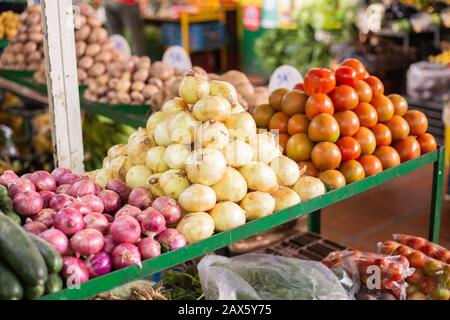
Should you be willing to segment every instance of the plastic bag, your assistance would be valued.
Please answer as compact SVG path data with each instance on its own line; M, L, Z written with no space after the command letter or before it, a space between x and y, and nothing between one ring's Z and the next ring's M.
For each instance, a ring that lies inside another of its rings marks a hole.
M364 252L357 250L344 250L330 253L322 262L335 272L340 273L344 271L351 275L355 284L360 284L366 286L370 289L375 289L384 292L392 293L398 299L406 299L406 278L411 275L413 271L409 266L408 260L400 256L391 256L368 252ZM356 285L351 289L356 295L360 288Z
M425 100L431 100L441 102L445 102L449 100L450 94L450 69L445 65L444 65L421 61L422 62L415 63L410 66L407 73L407 94L414 98Z
M246 254L230 258L214 255L206 255L198 265L198 270L203 292L206 299L215 300L277 300L281 299L288 300L347 300L351 298L332 271L319 262L262 254Z
M393 234L393 239L399 243L410 247L413 249L418 250L430 257L441 261L445 263L450 264L450 250L447 249L439 245L429 241L426 239L421 237L403 234Z

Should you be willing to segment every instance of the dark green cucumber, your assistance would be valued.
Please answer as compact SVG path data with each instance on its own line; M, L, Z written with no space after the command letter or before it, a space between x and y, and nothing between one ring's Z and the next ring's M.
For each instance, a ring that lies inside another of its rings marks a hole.
M20 226L21 226L21 218L18 214L13 211L4 211L4 214L9 217Z
M60 276L56 273L53 273L49 275L47 280L45 284L45 292L48 294L54 293L60 291L63 287L63 282Z
M45 260L47 267L49 273L56 273L61 271L63 264L63 260L61 256L58 251L57 251L50 245L44 240L35 235L30 233L28 235L32 240Z
M9 266L0 260L0 300L18 300L22 299L23 295L23 289L19 279L14 273Z
M45 284L39 284L33 286L25 287L24 292L24 298L27 299L35 299L41 297L45 292Z
M8 195L8 191L6 187L2 185L0 185L0 201L1 201Z
M25 286L34 286L40 284L44 284L47 278L48 273L45 261L36 246L26 232L10 218L2 213L0 213L0 258L12 268Z

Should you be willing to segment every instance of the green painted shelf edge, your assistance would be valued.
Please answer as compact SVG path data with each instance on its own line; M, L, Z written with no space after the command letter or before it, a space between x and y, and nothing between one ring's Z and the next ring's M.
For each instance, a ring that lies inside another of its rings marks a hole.
M68 299L86 299L132 281L164 270L218 249L261 232L265 231L301 216L316 212L326 207L351 197L430 164L434 163L439 170L435 171L435 175L440 172L441 176L443 171L444 147L435 151L382 172L374 176L369 177L336 190L331 191L321 196L254 221L249 222L237 228L216 234L211 237L177 250L165 253L160 256L142 262L142 268L135 266L128 267L91 280L80 285L78 289L65 289L56 293L42 297L45 300ZM434 233L439 231L439 224L436 229L430 230ZM435 219L431 219L432 222L436 223Z

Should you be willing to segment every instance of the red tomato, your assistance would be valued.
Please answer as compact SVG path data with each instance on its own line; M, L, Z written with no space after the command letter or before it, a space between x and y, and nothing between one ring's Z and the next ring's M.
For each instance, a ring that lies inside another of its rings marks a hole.
M384 95L374 95L371 100L370 104L376 109L378 117L378 121L383 122L389 121L393 116L395 111L394 105L390 99Z
M269 122L269 124L268 128L271 130L278 130L279 134L283 133L287 133L287 129L289 118L285 113L281 112L276 112L272 117Z
M383 171L382 163L381 162L378 158L373 155L362 155L358 160L361 164L363 167L365 172L365 176L368 177L374 175Z
M302 82L298 83L294 86L294 89L298 89L304 91L304 83Z
M419 284L420 291L426 295L430 294L436 287L436 283L434 278L428 276L424 276L419 282L418 286Z
M398 115L403 116L408 110L408 103L405 98L397 94L390 94L388 97L392 102L394 105L395 110L395 114Z
M348 66L355 70L356 74L356 79L358 80L362 80L366 78L367 78L368 74L366 68L358 59L350 58L345 60L340 64L343 66Z
M336 80L334 74L330 69L324 68L312 68L306 73L304 80L304 90L308 95L312 95L316 93L322 93L327 94L334 89L336 84Z
M371 87L365 81L361 80L357 80L355 84L354 88L357 93L360 102L364 102L368 103L372 100L373 94Z
M334 112L334 108L332 100L325 94L321 93L317 93L312 95L307 99L305 107L305 113L308 119L311 120L317 115L321 113L328 113L332 115Z
M290 118L287 125L287 130L289 134L289 135L293 135L297 133L307 133L310 122L304 114L296 114L291 117Z
M428 120L426 116L423 112L416 110L410 110L403 116L408 123L410 128L410 134L416 136L423 135L426 131L428 127Z
M313 149L311 155L311 159L315 167L321 170L329 170L334 169L338 167L341 161L341 154L339 149L334 143L328 142L321 142L316 144Z
M425 264L426 258L425 254L419 251L414 251L407 257L411 267L418 269L423 269L423 268Z
M391 144L392 140L392 135L390 129L384 124L378 123L372 128L372 132L374 133L376 140L376 145L377 147L384 146L388 146Z
M406 245L412 248L417 250L421 248L422 246L426 245L427 241L425 239L418 237L414 237L410 238L406 241Z
M352 87L355 85L356 81L356 71L352 68L348 66L340 66L335 72L335 76L337 85L348 85Z
M365 175L364 169L360 163L358 161L354 160L350 160L340 164L339 170L344 176L346 180L347 185L348 184L364 179Z
M302 161L298 162L298 164L301 171L305 166L305 170L304 175L316 177L318 177L319 173L319 171L310 160L306 161Z
M393 255L408 256L412 253L413 253L413 249L412 249L409 247L404 245L400 245L394 252Z
M383 146L379 147L375 150L374 155L375 156L380 160L383 166L383 170L385 170L396 166L400 164L401 162L400 157L397 151L393 148L389 146Z
M390 120L385 123L388 128L390 129L392 136L392 140L397 141L395 140L400 140L405 138L408 137L410 129L408 124L406 120L400 116L398 115L394 115Z
M401 162L403 162L414 159L420 156L420 146L416 139L412 136L396 141L393 145L393 146L397 151L400 157Z
M424 276L422 269L417 268L412 275L407 278L407 282L410 284L417 284L423 280ZM412 265L411 266L412 268Z
M431 152L437 149L437 144L435 139L432 134L426 133L417 137L417 142L418 140L421 150L421 154L423 154Z
M360 127L360 123L358 118L356 114L352 111L348 110L344 110L346 111L337 112L334 116L339 125L340 131L340 135L343 136L353 136L358 131Z
M384 86L380 79L378 77L374 76L370 76L364 80L365 82L369 84L371 88L374 95L382 95L384 92Z
M351 87L347 85L340 85L335 88L330 94L332 100L337 111L350 110L355 108L358 104L359 100L358 95L355 90Z
M355 112L359 119L360 125L365 127L370 128L374 127L377 123L378 119L378 116L376 111L374 107L368 103L364 102L360 102L357 107L353 110Z
M349 136L344 136L339 139L336 143L340 150L342 158L342 162L343 161L353 160L358 159L361 153L361 147L359 143L353 138Z
M353 137L354 138L358 141L361 147L361 154L365 155L373 153L376 147L376 140L375 136L371 130L367 128L363 127L360 127L358 131Z
M420 246L420 251L424 253L426 255L430 257L434 257L438 254L438 250L434 244L426 244L421 247Z

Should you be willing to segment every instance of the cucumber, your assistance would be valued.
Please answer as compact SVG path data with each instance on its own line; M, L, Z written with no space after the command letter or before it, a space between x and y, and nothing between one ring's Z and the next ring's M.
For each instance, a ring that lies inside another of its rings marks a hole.
M4 214L10 218L20 226L21 226L21 218L18 214L13 211L4 211Z
M5 263L0 260L0 300L18 300L22 299L23 295L23 289L19 279L9 267Z
M63 287L63 282L60 276L56 273L53 273L49 275L47 280L45 284L45 292L48 294L54 293L60 291Z
M24 298L27 299L35 299L41 297L45 292L45 284L39 284L33 286L25 287L24 292Z
M38 249L44 259L46 263L47 267L49 273L57 273L62 270L63 264L63 260L61 256L58 251L57 251L44 240L35 235L30 233L28 235L34 243Z
M8 191L6 187L2 185L0 185L0 201L1 201L8 195Z
M48 274L46 265L44 260L36 246L26 232L10 218L2 213L0 213L0 258L12 268L25 286L34 286L38 284L44 284Z

